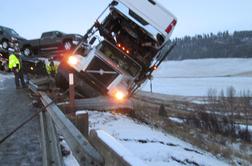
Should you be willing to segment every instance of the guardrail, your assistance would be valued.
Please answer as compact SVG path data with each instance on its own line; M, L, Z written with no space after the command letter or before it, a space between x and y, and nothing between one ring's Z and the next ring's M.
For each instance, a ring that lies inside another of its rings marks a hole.
M104 160L102 157L90 143L71 122L61 111L55 104L49 104L53 102L52 101L45 93L40 92L41 98L42 103L46 106L48 106L47 109L48 114L49 114L53 121L59 133L62 134L65 140L68 144L73 154L77 160L80 165L100 166L104 165Z
M74 156L78 162L82 166L108 166L112 165L121 166L138 166L140 162L142 166L146 165L140 160L136 158L124 147L111 136L109 141L108 137L107 139L102 139L101 134L95 131L88 132L88 114L83 115L79 112L76 113L76 120L81 119L82 121L78 121L79 125L78 124L79 131L76 127L64 114L54 102L48 97L46 93L38 91L43 83L47 83L47 81L44 77L44 79L38 79L35 81L30 81L29 88L35 93L40 96L40 98L45 108L46 106L46 111L40 113L40 117L42 136L43 162L43 166L54 165L63 165L61 151L59 146L59 142L58 135L62 135L70 148ZM105 97L99 97L101 98L96 98L80 100L75 101L77 108L101 109L101 110L118 108L114 102L109 100ZM132 103L130 102L128 103L119 105L119 108L124 108L129 109L133 108ZM84 118L87 122L83 122ZM97 107L97 102L100 103ZM87 125L85 126L79 126L82 125Z
M50 165L62 166L63 164L63 163L59 141L55 127L52 120L48 114L48 112L41 112L40 115L41 136L42 138L42 154L43 154L42 158L43 166L52 166Z

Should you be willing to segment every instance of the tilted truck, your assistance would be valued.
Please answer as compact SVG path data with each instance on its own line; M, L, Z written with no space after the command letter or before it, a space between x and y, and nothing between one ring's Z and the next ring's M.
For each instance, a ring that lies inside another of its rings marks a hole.
M83 37L82 41L73 52L69 53L61 63L59 67L59 71L56 80L57 84L62 87L66 87L68 83L68 73L74 73L75 79L75 85L79 92L88 97L94 97L102 95L109 96L118 100L122 101L131 96L147 79L151 77L152 72L159 66L172 49L174 45L170 45L169 39L176 25L177 21L176 17L156 1L152 0L113 0L98 18L94 24Z

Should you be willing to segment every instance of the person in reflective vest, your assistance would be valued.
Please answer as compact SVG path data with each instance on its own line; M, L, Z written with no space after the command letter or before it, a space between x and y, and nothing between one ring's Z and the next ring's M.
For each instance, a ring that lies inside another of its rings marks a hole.
M20 81L21 83L23 88L27 87L26 86L24 79L24 75L23 75L21 62L18 56L18 54L15 54L14 52L10 54L9 58L9 62L8 66L10 70L14 73L15 77L16 90L17 89L21 88L20 87Z
M49 76L54 77L56 76L58 67L54 62L53 59L49 59L49 64L46 65L46 69Z

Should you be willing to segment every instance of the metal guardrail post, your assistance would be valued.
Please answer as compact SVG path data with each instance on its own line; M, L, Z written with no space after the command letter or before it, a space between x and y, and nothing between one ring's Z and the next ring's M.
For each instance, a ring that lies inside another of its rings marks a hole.
M74 75L73 73L69 73L69 102L70 102L69 106L71 113L73 113L75 109L75 100L74 102L75 98L75 94L74 79Z
M86 138L88 138L89 126L88 116L88 112L76 112L76 123L79 130Z

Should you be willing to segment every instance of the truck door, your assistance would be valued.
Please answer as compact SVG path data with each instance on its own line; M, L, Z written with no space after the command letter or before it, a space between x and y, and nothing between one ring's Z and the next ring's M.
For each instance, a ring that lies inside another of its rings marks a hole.
M166 40L169 38L177 22L177 21L176 17L165 8L157 2L154 0L118 0L116 1L120 2L126 6L133 12L138 16L136 17L140 17L143 19L158 30L161 33L165 36L166 36Z

